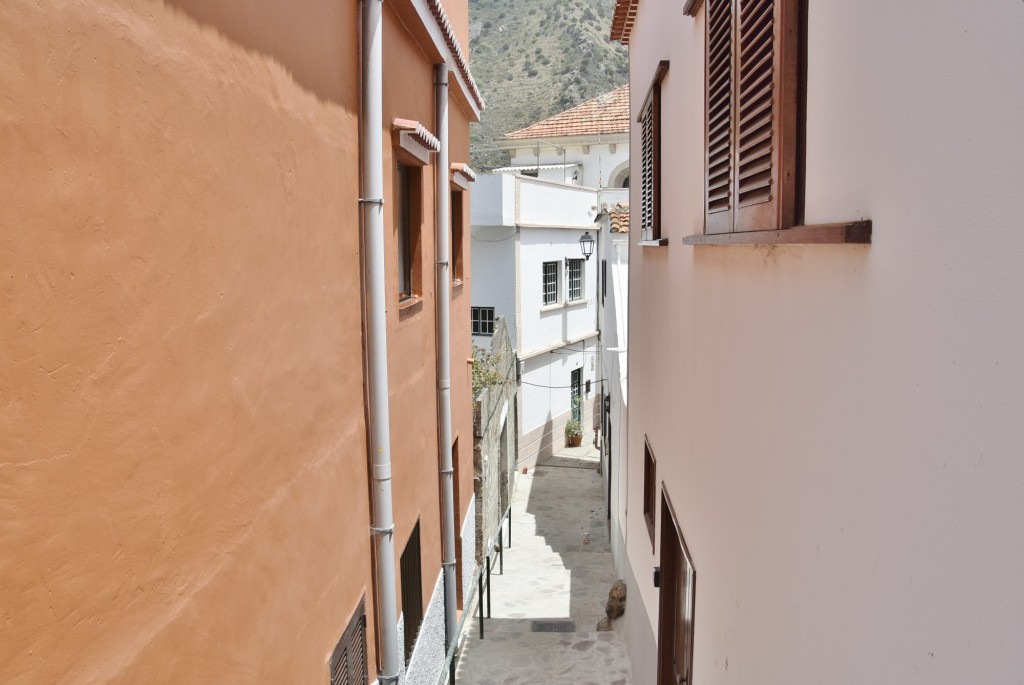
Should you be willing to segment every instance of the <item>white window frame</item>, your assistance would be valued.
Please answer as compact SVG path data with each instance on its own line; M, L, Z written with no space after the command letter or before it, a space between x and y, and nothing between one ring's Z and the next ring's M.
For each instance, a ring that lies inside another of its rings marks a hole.
M585 296L585 270L584 259L566 259L567 281L567 300L570 302L582 301Z
M554 305L559 303L560 285L560 263L557 261L542 262L542 305L547 306Z

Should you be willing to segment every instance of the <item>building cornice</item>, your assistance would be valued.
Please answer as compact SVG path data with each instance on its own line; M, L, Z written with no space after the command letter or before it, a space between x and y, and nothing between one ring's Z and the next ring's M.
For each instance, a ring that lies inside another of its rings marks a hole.
M440 0L395 0L393 6L412 34L427 51L430 58L439 60L449 65L450 69L449 76L458 88L452 89L453 96L471 110L474 120L479 121L481 112L486 107L483 98L469 68L469 60L458 39Z

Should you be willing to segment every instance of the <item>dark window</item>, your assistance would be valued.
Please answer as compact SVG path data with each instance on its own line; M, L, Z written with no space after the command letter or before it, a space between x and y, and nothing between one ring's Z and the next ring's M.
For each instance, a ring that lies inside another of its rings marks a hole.
M559 262L544 262L542 266L542 272L543 304L547 305L558 303L558 284L559 276L558 272L559 266Z
M405 659L407 664L411 657L422 621L423 616L420 533L418 520L401 556L400 564L401 576L401 591L404 634Z
M602 294L601 297L602 305L605 303L607 291L607 260L602 260L601 265L601 290Z
M571 381L570 385L571 399L571 405L572 409L571 418L578 421L582 419L581 400L581 391L582 369L576 369L571 371Z
M798 157L801 111L801 79L803 34L801 0L707 0L706 41L706 234L785 229L793 226L797 215Z
M495 322L495 308L491 307L471 307L472 335L488 336L493 335Z
M419 266L421 251L420 243L421 203L421 172L419 167L413 167L402 164L397 164L395 189L396 197L396 226L398 257L398 282L400 298L414 297L420 293L421 270Z
M648 530L653 552L655 536L655 510L657 499L656 461L649 443L645 437L644 446L644 469L643 478L644 488L643 515Z
M679 685L692 683L695 589L695 570L678 522L665 492L662 492L661 513L661 586L659 602L658 685Z
M450 208L451 230L451 278L455 281L461 281L463 277L463 203L464 193L460 191L452 191Z
M641 131L641 190L640 235L641 241L652 241L661 239L660 210L660 199L661 125L661 83L668 69L668 61L662 61L659 65L638 119Z
M330 657L330 685L368 685L368 676L366 658L366 621L364 601L361 600L349 624Z
M568 301L575 301L582 300L584 295L584 289L583 285L584 279L584 259L567 259L568 281Z

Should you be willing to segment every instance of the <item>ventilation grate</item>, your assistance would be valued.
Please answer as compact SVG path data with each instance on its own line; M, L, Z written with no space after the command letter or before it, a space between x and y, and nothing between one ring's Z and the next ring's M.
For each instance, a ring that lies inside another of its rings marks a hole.
M558 620L540 621L534 620L532 623L532 632L551 632L570 633L575 632L576 628L575 621L569 620Z

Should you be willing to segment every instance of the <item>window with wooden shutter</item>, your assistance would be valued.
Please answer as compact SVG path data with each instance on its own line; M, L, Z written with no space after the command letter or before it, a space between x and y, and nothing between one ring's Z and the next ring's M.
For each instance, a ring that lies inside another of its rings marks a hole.
M402 613L403 618L405 658L407 665L411 658L422 622L423 614L420 531L418 519L400 558Z
M655 538L655 512L657 497L656 461L649 443L645 435L644 450L644 466L643 481L644 485L643 516L648 530L653 554Z
M330 685L368 685L368 676L366 658L366 621L364 601L361 600L349 624L334 650L331 656L329 665L330 671Z
M661 514L660 558L661 580L659 602L658 671L657 685L690 685L693 680L694 613L696 595L695 590L696 572L680 526L666 491L662 489Z
M662 61L657 68L649 91L641 108L638 120L641 132L641 188L640 235L641 243L649 243L661 240L660 209L661 168L661 83L668 69L668 61Z
M784 229L793 226L796 217L800 58L802 37L801 0L707 0L706 40L706 234Z

